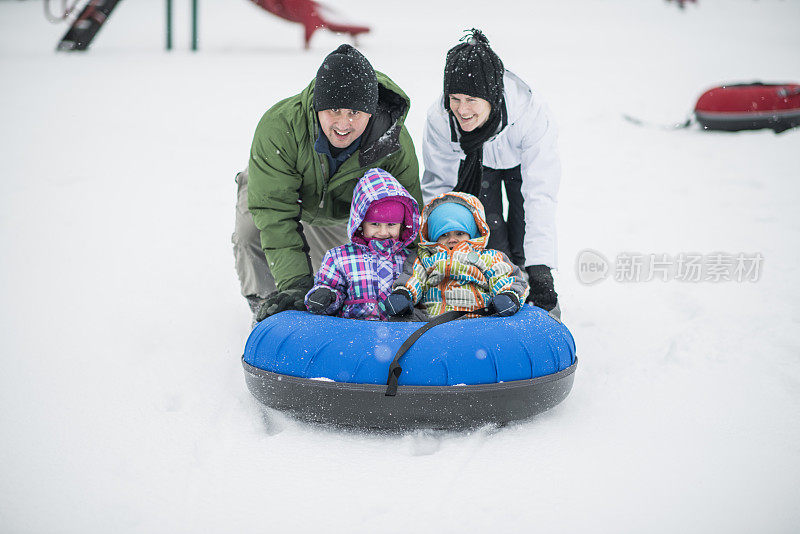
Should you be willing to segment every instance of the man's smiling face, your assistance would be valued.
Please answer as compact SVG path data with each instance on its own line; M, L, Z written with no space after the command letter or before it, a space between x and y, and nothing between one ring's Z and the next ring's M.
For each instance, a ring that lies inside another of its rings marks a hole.
M341 149L350 146L357 138L363 134L368 124L371 114L360 111L349 109L329 109L318 112L319 121L323 132L328 139L331 145Z

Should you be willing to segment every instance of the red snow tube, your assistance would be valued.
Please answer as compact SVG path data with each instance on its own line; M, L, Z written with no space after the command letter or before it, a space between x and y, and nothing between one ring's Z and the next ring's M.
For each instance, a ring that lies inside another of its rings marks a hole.
M704 129L711 130L738 131L743 130L772 129L777 133L800 125L800 84L768 84L756 82L746 84L726 85L708 90L698 99L695 109L695 116Z

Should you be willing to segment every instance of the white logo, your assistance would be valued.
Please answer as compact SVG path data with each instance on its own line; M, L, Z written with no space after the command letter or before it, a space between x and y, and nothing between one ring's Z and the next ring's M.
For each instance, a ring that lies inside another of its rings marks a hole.
M610 274L609 261L600 253L590 249L585 249L578 254L576 264L576 273L579 281L584 284L589 285L597 283L607 278Z

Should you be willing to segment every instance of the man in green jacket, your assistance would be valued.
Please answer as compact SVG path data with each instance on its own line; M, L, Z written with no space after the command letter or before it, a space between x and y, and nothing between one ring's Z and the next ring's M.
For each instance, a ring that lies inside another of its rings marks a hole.
M243 292L257 321L287 309L304 309L303 298L313 284L313 277L326 250L348 242L346 227L355 184L367 169L378 167L390 172L422 206L418 163L412 141L404 123L411 103L407 95L384 74L374 71L368 60L351 45L342 45L326 57L312 82L299 94L277 103L264 114L256 129L247 170L237 174L238 194L235 231L232 238L237 271Z

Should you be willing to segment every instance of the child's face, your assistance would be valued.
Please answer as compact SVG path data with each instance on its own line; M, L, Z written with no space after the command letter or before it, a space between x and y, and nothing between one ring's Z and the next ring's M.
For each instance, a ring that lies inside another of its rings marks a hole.
M388 223L366 222L362 224L362 230L363 236L367 239L373 239L382 240L391 238L392 239L398 239L400 234L401 224L397 223Z
M466 232L458 230L454 230L441 235L438 239L437 243L446 247L451 250L460 242L464 241L469 240L471 236Z

